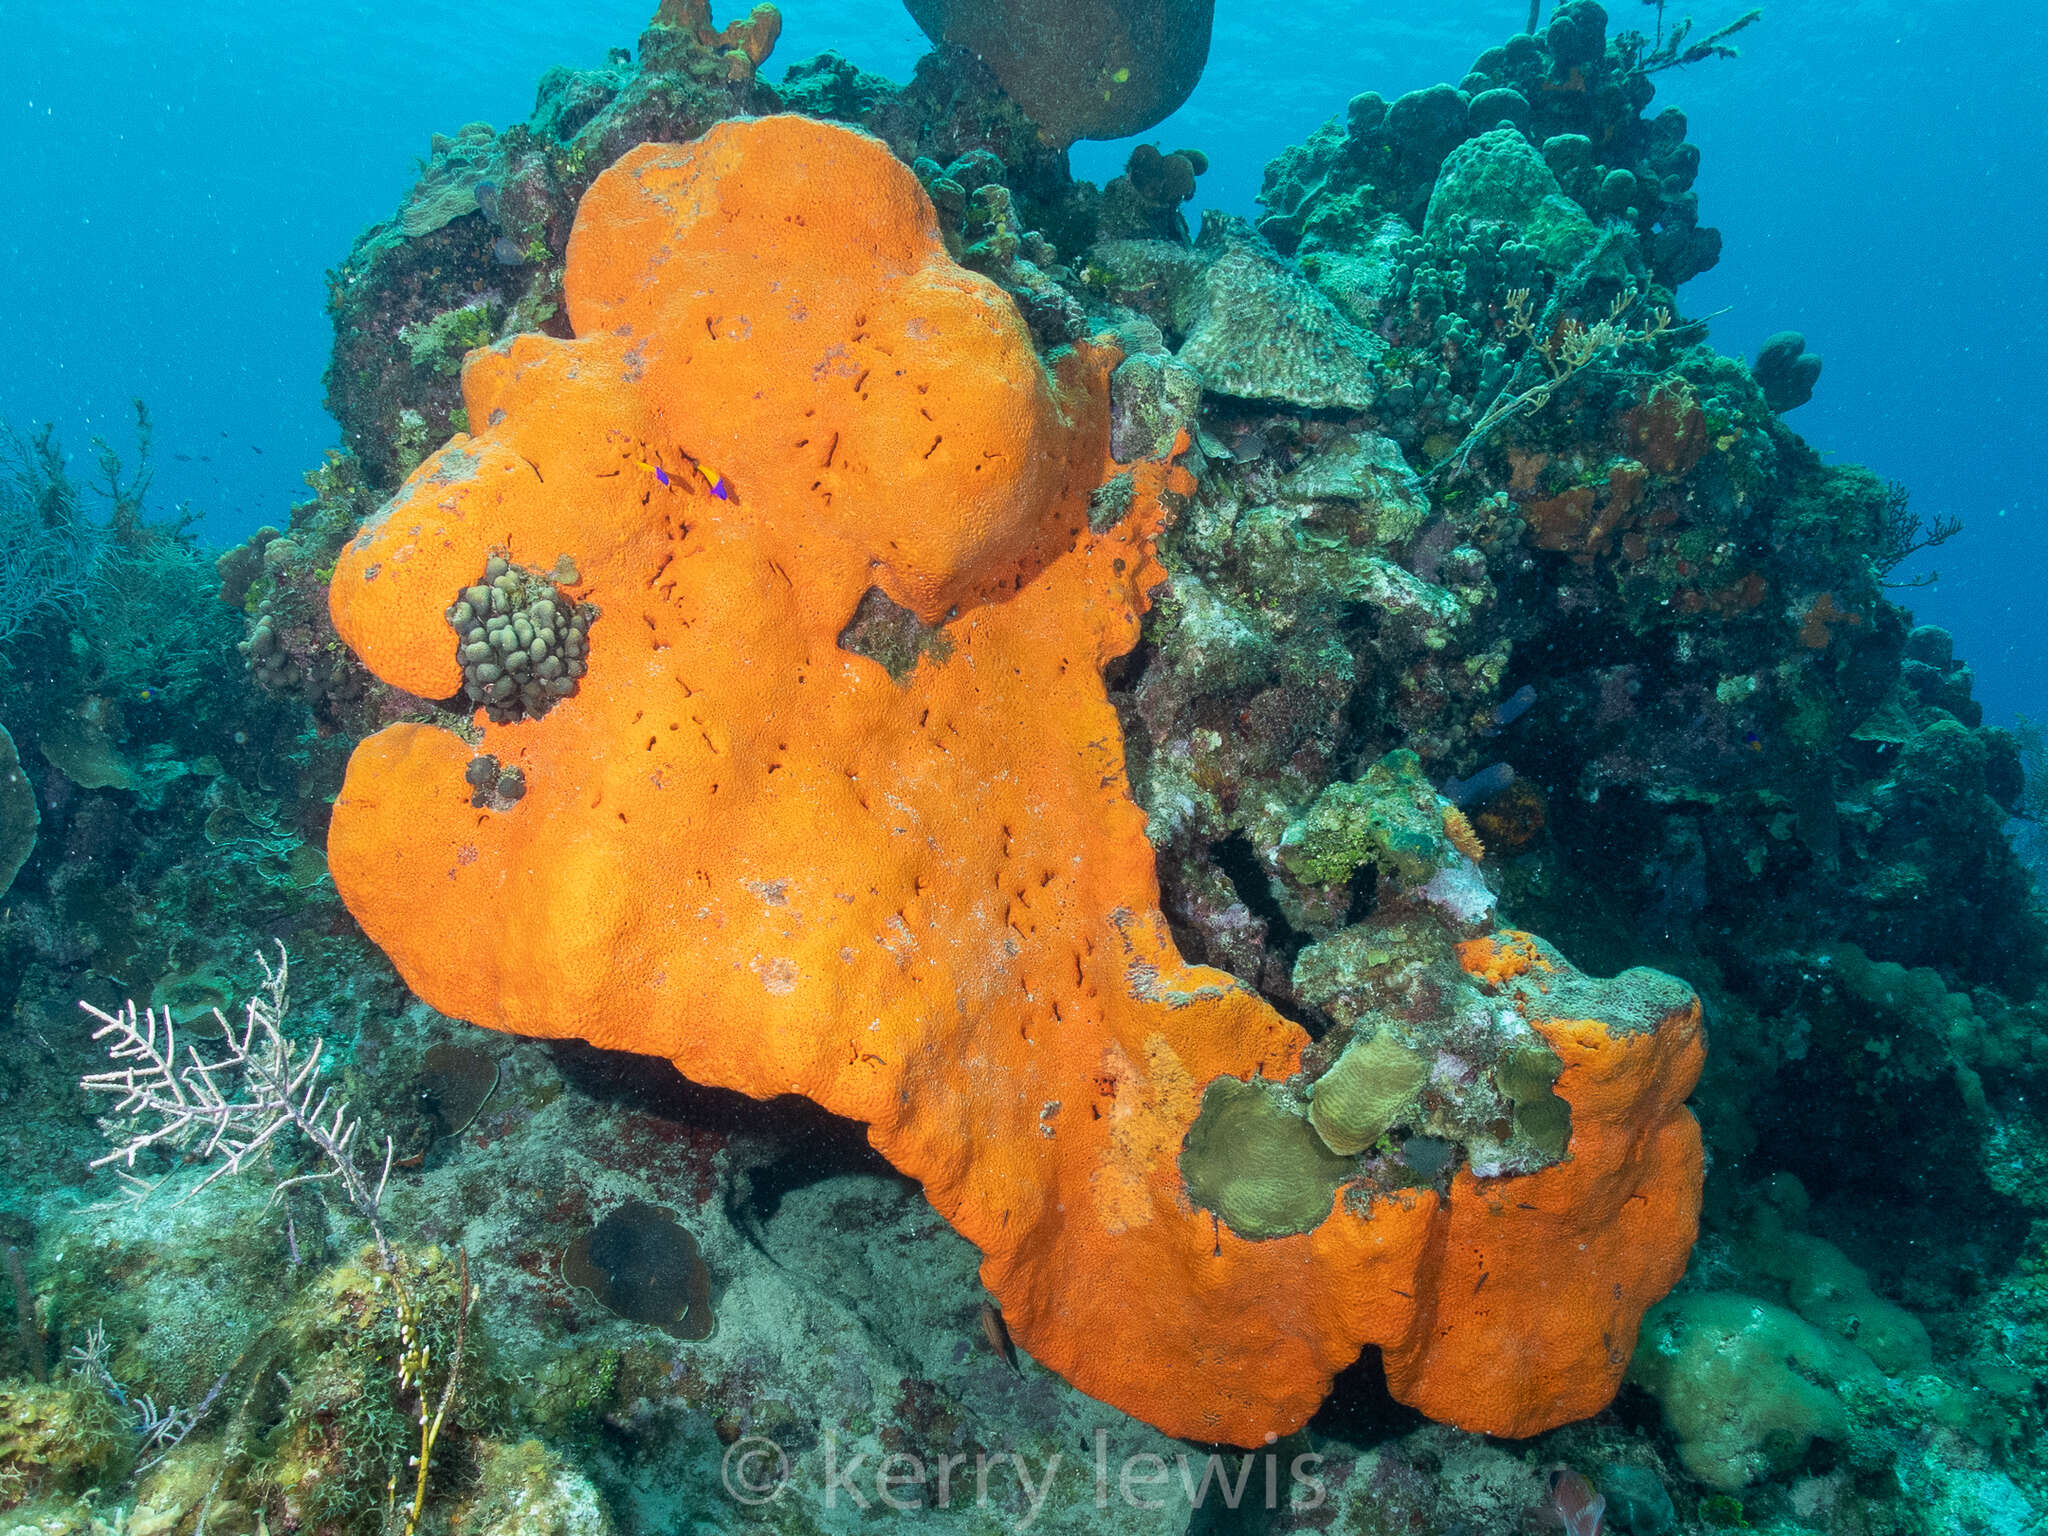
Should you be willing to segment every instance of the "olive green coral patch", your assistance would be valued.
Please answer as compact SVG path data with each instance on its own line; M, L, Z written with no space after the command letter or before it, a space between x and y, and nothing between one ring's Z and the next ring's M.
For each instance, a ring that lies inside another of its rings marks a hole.
M75 1493L103 1482L133 1454L133 1442L105 1391L79 1375L52 1384L20 1380L0 1389L0 1507L10 1507L19 1500L42 1494Z
M1357 1170L1352 1160L1332 1154L1317 1137L1306 1118L1288 1105L1272 1083L1223 1077L1210 1084L1181 1154L1180 1167L1190 1199L1198 1206L1216 1213L1238 1236L1256 1240L1312 1231L1328 1217L1337 1187Z
M1314 1086L1309 1116L1316 1132L1330 1151L1351 1156L1375 1144L1413 1105L1417 1094L1430 1077L1430 1058L1381 1032L1364 1041L1353 1040L1334 1065Z
M1571 1124L1569 1104L1554 1092L1554 1085L1562 1070L1562 1061L1545 1046L1531 1044L1511 1050L1495 1068L1495 1081L1502 1094L1515 1106L1515 1127L1546 1156L1555 1159L1563 1157L1569 1141Z

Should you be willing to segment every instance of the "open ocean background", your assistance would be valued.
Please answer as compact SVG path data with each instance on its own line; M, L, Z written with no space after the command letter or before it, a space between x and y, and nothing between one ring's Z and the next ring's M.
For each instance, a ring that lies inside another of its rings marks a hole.
M189 501L208 540L227 543L285 517L336 432L320 401L330 339L323 280L360 229L393 213L436 131L522 120L549 65L594 65L638 37L654 0L510 0L488 7L225 0L169 5L79 0L0 0L0 335L0 418L52 421L77 459L97 431L126 448L137 395L156 415L156 510ZM1826 363L1815 399L1788 419L1817 448L1907 483L1923 516L1960 515L1966 533L1897 574L1941 573L1938 586L1901 595L1923 620L1953 629L1992 720L2048 715L2048 528L2042 486L2048 424L2048 102L2038 62L2048 51L2048 9L2014 0L1778 0L1740 40L1745 57L1663 74L1657 104L1683 107L1703 156L1701 212L1727 239L1721 265L1683 289L1688 314L1728 308L1712 329L1718 347L1748 357L1772 331L1798 328ZM1464 74L1473 58L1526 20L1521 0L1302 0L1283 8L1220 0L1209 70L1188 106L1145 138L1212 157L1195 203L1251 215L1264 163L1367 88L1387 96ZM826 47L900 81L927 44L897 0L788 0L783 38L763 78ZM1102 181L1119 170L1129 145L1079 145L1075 171ZM1609 29L1652 26L1655 12L1637 0L1614 0ZM1701 34L1741 13L1741 0L1693 7Z

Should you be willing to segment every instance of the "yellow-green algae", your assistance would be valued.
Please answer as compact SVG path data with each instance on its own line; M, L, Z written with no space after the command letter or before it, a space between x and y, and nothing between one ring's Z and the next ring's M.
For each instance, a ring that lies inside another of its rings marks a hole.
M77 1494L101 1483L125 1465L134 1452L134 1439L106 1394L94 1383L75 1377L52 1383L19 1381L0 1389L0 1511L32 1498L56 1494Z

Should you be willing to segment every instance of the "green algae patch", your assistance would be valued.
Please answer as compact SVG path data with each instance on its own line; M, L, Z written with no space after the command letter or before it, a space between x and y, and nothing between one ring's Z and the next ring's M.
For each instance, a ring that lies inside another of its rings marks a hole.
M107 1395L96 1384L74 1377L55 1383L18 1382L0 1390L0 1509L35 1496L80 1492L103 1482L126 1463L133 1450L133 1441Z
M1254 1240L1306 1233L1320 1225L1328 1215L1338 1186L1357 1171L1353 1161L1329 1152L1305 1118L1286 1104L1273 1084L1225 1077L1210 1084L1185 1142L1179 1165L1191 1201L1219 1216L1239 1236Z
M942 626L925 624L916 614L893 601L880 587L870 586L862 596L854 612L838 636L839 648L875 661L887 671L892 681L901 684L914 673L920 661L928 657L934 666L944 665L954 649Z
M1332 1152L1352 1156L1372 1146L1413 1107L1417 1093L1428 1080L1431 1068L1429 1057L1381 1032L1366 1041L1352 1041L1332 1069L1315 1083L1309 1116L1316 1134Z
M41 817L34 792L20 763L15 743L4 727L0 727L0 896L5 894L22 866L34 851Z
M463 1513L460 1529L482 1536L608 1536L615 1528L595 1488L567 1459L535 1438L509 1444L482 1442L477 1449L474 1491Z
M236 1368L235 1389L248 1380L246 1394L228 1410L231 1435L249 1434L257 1423L265 1425L255 1459L237 1469L246 1499L274 1507L278 1500L304 1512L308 1526L362 1530L377 1520L392 1486L410 1487L420 1442L416 1400L397 1386L395 1365L406 1348L399 1311L373 1247L365 1247L352 1262L339 1265L311 1281ZM453 1391L461 1430L480 1439L504 1424L508 1409L504 1380L493 1372L494 1349L477 1316L462 1326L463 1292L457 1263L437 1248L398 1259L437 1384L448 1361L460 1361L460 1378Z
M459 375L464 357L471 351L491 345L497 334L498 322L489 302L475 301L446 311L421 324L404 326L398 338L406 345L411 366L446 376Z
M1290 876L1307 886L1339 886L1360 868L1370 864L1408 888L1423 885L1440 869L1458 862L1459 855L1445 832L1440 802L1415 752L1403 748L1390 753L1355 782L1332 784L1318 795L1306 814L1288 827L1277 850L1280 863Z

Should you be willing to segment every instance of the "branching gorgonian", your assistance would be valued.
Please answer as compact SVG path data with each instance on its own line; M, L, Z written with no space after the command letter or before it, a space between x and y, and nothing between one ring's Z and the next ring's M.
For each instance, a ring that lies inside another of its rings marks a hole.
M113 1069L81 1078L85 1090L118 1096L112 1112L102 1123L115 1146L91 1166L117 1165L129 1201L140 1203L175 1174L152 1181L135 1173L137 1158L156 1147L209 1167L180 1201L247 1167L290 1133L297 1132L318 1156L314 1169L275 1180L273 1203L303 1184L332 1185L371 1230L378 1261L375 1289L390 1296L401 1334L397 1385L417 1423L418 1451L410 1460L411 1500L402 1504L395 1470L387 1487L386 1530L413 1536L422 1520L434 1450L455 1400L473 1294L465 1251L457 1250L460 1277L453 1347L446 1362L434 1358L416 1298L382 1224L381 1204L393 1163L393 1143L387 1135L374 1177L358 1162L359 1117L322 1082L324 1040L302 1047L282 1031L288 1004L288 955L281 943L275 966L258 956L266 977L236 1027L218 1008L211 1011L219 1035L204 1047L182 1040L169 1008L138 1010L132 999L116 1014L80 1003L100 1023L92 1038L103 1043ZM132 1405L157 1446L183 1437L213 1400L211 1395L189 1416ZM445 1370L436 1394L429 1377L435 1367ZM95 1341L89 1338L85 1369L94 1355Z
M138 1156L160 1146L212 1167L183 1195L181 1204L224 1177L240 1172L283 1135L296 1130L320 1156L318 1168L276 1181L273 1201L306 1183L332 1183L369 1227L387 1268L391 1257L379 1212L394 1153L386 1136L381 1167L373 1179L358 1165L356 1146L361 1120L322 1083L324 1040L302 1048L281 1031L287 1008L288 956L281 944L275 966L261 957L266 982L248 1002L239 1030L216 1007L211 1014L220 1034L207 1051L181 1039L169 1008L139 1011L133 1001L111 1014L83 1001L80 1006L101 1023L93 1034L117 1069L84 1076L82 1088L119 1096L106 1125L115 1148L92 1163L94 1169L116 1163L129 1201L140 1203L175 1175L151 1181L134 1173Z
M1638 328L1631 328L1624 319L1639 297L1634 288L1616 295L1606 316L1589 326L1570 316L1552 322L1548 317L1556 299L1541 319L1532 313L1530 290L1521 287L1506 294L1502 330L1507 339L1526 338L1528 345L1514 375L1455 450L1431 476L1448 472L1452 479L1463 472L1473 451L1491 431L1512 416L1542 410L1555 391L1596 359L1628 345L1653 345L1673 327L1669 310L1658 306ZM1517 390L1514 384L1539 362L1548 375Z

